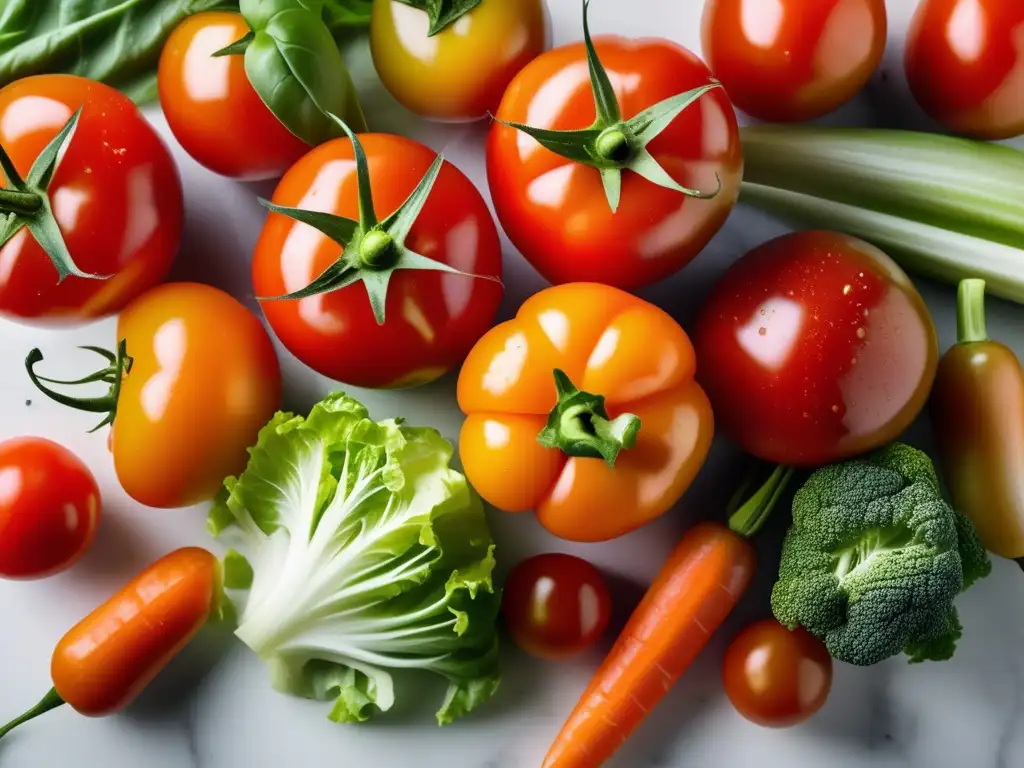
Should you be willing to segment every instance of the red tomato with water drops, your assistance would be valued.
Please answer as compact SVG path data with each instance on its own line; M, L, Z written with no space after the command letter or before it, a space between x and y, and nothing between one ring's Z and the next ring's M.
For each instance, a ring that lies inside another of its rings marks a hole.
M881 61L886 42L887 20L885 0L707 0L704 6L702 31L704 56L737 107L753 117L774 122L803 122L828 114L852 99L862 90Z
M494 122L487 146L488 179L497 215L507 235L524 256L550 283L599 282L631 291L669 276L688 264L721 228L736 202L742 170L742 157L735 114L725 92L720 87L704 94L668 123L645 147L675 183L694 190L719 193L703 200L657 184L628 168L621 175L621 192L617 210L611 208L599 169L559 155L512 127ZM595 121L596 110L585 43L578 42L549 51L530 62L511 83L497 112L498 120L563 131L589 128ZM710 71L694 53L666 39L633 40L609 36L594 38L596 54L608 75L624 121L663 101L714 82Z
M566 554L550 553L533 557L518 564L510 573L503 588L502 611L505 622L517 645L532 655L553 660L569 657L592 646L606 630L611 614L611 596L601 572L586 560Z
M756 248L732 265L712 291L698 317L694 334L698 376L713 404L717 425L746 451L766 461L808 467L827 464L881 447L900 436L923 409L937 371L938 347L936 331L926 305L904 272L884 253L857 238L826 231L805 231L782 236Z
M304 223L274 212L269 216L257 244L252 267L254 289L270 325L285 346L304 363L325 376L350 385L373 388L411 387L435 380L460 363L478 339L491 327L503 295L501 250L497 230L483 198L468 178L446 160L401 246L418 255L469 274L457 274L429 269L363 270L378 287L380 274L388 273L382 318L376 317L365 283L360 282L302 298L276 299L308 286L339 260L347 246ZM284 175L273 196L273 204L345 217L353 224L360 218L353 145L349 139L336 139L309 152ZM426 146L399 136L371 133L358 136L366 156L373 206L383 221L401 206L424 179L438 156Z
M768 727L789 727L805 721L815 714L825 703L831 690L833 662L824 644L804 629L790 630L774 619L764 619L748 626L733 639L726 652L723 663L723 682L728 697L739 713L756 724Z
M165 277L179 248L183 217L182 187L175 165L163 142L130 99L107 85L76 76L52 74L22 78L0 89L0 144L26 181L36 160L82 107L78 121L43 195L47 198L68 253L79 271L104 278L70 275L60 282L54 262L27 226L0 248L0 316L36 324L77 324L114 313ZM0 201L0 211L15 210Z
M0 578L17 579L41 578L65 570L79 560L93 542L101 514L101 497L96 481L87 466L67 449L47 439L36 437L22 437L0 442Z
M214 57L214 53L241 39L250 29L239 12L206 12L187 17L172 33L164 46L159 63L158 80L161 104L169 126L182 147L200 164L218 174L248 180L278 177L311 148L289 131L264 104L248 80L242 55Z
M1024 133L1024 4L1016 0L924 0L918 6L909 29L904 50L904 64L909 85L916 100L927 113L953 131L980 139L997 140L1010 138Z

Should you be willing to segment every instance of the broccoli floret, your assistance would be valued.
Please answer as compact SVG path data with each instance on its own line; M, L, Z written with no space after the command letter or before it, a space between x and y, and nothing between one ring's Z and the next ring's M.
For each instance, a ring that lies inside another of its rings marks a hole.
M834 658L856 665L871 665L902 652L913 662L950 659L962 630L953 601L958 594L991 571L991 563L969 520L944 501L933 463L925 453L900 442L868 456L819 469L794 496L792 524L784 541L779 576L772 593L772 609L778 621L791 628L802 626L823 640Z

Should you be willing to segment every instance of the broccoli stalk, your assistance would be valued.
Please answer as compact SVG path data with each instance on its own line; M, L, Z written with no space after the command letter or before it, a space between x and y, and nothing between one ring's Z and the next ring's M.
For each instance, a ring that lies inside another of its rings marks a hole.
M991 563L969 520L944 501L934 466L926 454L907 445L895 443L869 456L823 468L813 473L794 498L792 523L784 542L779 577L772 591L772 609L778 621L791 628L802 626L823 640L834 658L860 666L872 665L902 652L913 662L949 659L963 631L953 601L956 596L991 571Z

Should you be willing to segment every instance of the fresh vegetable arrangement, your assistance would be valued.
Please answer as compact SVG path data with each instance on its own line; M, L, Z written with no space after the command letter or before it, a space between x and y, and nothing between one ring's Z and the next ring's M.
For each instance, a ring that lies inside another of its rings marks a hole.
M740 0L705 0L700 56L665 37L591 36L588 0L580 0L581 39L553 47L543 0L12 0L0 6L0 318L38 326L76 325L118 314L113 347L82 347L105 362L98 371L56 380L60 343L36 338L19 374L52 401L92 414L93 432L105 426L117 488L104 488L80 457L46 437L25 434L0 443L0 579L13 583L72 572L106 531L102 504L122 492L138 506L206 513L209 537L161 557L69 631L52 654L52 691L0 734L63 704L91 717L121 712L212 619L265 662L274 691L320 702L336 724L393 719L407 670L427 670L448 684L435 713L439 726L470 717L502 693L501 655L522 651L547 662L591 663L619 608L630 615L543 759L544 768L596 768L618 753L742 603L757 604L762 616L732 636L721 665L722 692L748 722L779 729L812 719L843 681L832 666L951 660L964 633L957 602L994 568L988 553L1024 563L1024 367L1012 349L986 332L985 293L1024 304L1024 153L984 141L1024 133L1017 5L977 0L981 47L964 57L963 15L950 0L921 0L907 38L905 73L919 106L956 135L802 124L847 104L876 72L890 25L883 0L774 0L754 13ZM242 262L249 287L236 297L202 282L166 281L182 240L185 195L172 155L137 105L160 108L175 141L207 171L239 181L277 180L270 200L251 196L264 218L253 253L203 254ZM588 553L679 512L712 450L716 428L758 468L728 502L728 518L689 525L636 605L610 590L615 574L590 562ZM376 124L372 86L352 80L345 58L350 40L364 41L381 87L413 114L444 123L483 120L487 192L436 150ZM697 307L634 293L686 267L724 226L738 200L808 228L756 245L706 284ZM426 384L453 395L464 418L456 436L366 408L358 392L290 392L273 340L298 363L345 387L401 390ZM916 278L959 286L957 342L945 352ZM750 590L758 561L752 541L772 513L787 530L769 598ZM536 523L547 551L511 560L500 533ZM550 284L508 308L506 285L527 263ZM934 457L906 437L921 415L932 425ZM737 110L778 124L738 125ZM503 253L498 224L517 251ZM130 521L142 537L145 511Z

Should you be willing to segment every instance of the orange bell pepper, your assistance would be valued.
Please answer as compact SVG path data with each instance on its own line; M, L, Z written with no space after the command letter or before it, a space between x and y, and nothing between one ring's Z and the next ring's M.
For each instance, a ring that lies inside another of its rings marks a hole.
M458 383L458 402L466 417L460 436L460 456L467 478L486 501L509 513L534 509L542 526L560 538L583 542L607 541L636 529L667 512L689 487L707 457L713 437L713 414L708 398L695 380L695 353L689 338L679 324L659 308L626 292L600 284L578 283L551 287L526 300L515 318L492 329L473 348L463 366Z

